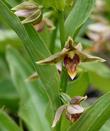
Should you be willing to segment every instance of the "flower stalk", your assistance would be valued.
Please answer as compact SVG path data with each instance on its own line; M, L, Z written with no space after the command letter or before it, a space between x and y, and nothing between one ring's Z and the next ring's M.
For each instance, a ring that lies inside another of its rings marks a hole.
M61 48L62 50L64 48L65 40L65 35L64 22L64 13L63 12L59 12L59 24L60 34ZM61 78L60 87L63 92L66 92L67 83L68 77L67 72L64 66L63 67L63 62L62 64L62 69Z

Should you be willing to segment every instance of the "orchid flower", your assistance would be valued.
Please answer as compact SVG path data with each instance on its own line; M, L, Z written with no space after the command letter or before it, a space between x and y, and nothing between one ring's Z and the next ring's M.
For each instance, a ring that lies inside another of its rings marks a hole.
M40 22L42 18L42 14L41 7L37 4L33 2L26 2L26 1L22 3L11 9L14 11L16 12L14 12L16 16L21 17L23 17L24 18L22 22L23 24L30 23L39 23Z
M49 31L51 31L55 29L55 27L53 21L48 18L43 18L41 22L37 24L34 25L34 29L35 27L36 31L41 32L44 30L45 26L47 26Z
M69 37L65 44L64 48L59 52L52 55L47 58L36 62L38 64L55 64L61 62L63 62L66 69L67 69L68 75L71 77L72 81L75 77L77 73L77 68L80 62L84 62L97 61L104 62L105 60L99 57L93 56L88 54L83 51L82 50L82 46L79 42L79 44L75 46L75 43L71 37Z
M52 125L52 128L56 126L57 123L60 119L63 112L65 112L66 118L72 122L73 122L79 119L80 116L84 111L85 110L84 107L82 107L80 103L82 103L80 102L87 99L87 96L83 97L79 96L77 96L73 98L69 101L69 103L63 105L58 108L55 115Z

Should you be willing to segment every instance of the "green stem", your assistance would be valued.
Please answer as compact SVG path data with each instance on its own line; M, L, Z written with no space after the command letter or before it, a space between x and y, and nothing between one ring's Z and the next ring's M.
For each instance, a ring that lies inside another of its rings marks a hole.
M56 38L57 34L58 24L58 22L56 22L56 27L54 31L52 32L52 36L50 44L50 50L52 54L54 53L55 45Z
M65 40L65 35L64 22L64 13L63 12L59 12L59 24L60 34L61 48L63 49L64 48ZM64 66L63 65L62 63L62 69L61 78L60 87L63 92L66 92L66 90L68 78L67 72Z
M63 12L59 12L59 24L60 34L61 48L63 49L64 48L65 40L65 35L64 22L64 16Z
M63 92L66 92L67 83L68 79L68 76L67 71L63 65L62 64L62 68L61 79L60 86Z

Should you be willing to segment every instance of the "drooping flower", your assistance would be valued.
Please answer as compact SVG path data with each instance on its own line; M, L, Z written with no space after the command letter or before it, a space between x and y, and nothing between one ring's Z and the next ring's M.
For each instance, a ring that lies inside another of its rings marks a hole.
M80 43L79 44L75 46L75 43L71 37L69 37L65 44L65 46L62 51L59 52L43 60L38 61L35 63L40 64L55 64L63 61L64 65L67 70L68 74L71 78L72 79L74 79L77 73L77 66L78 66L80 62L84 62L97 61L104 62L105 60L99 57L93 56L88 54L83 51L82 52L82 47Z
M14 12L16 16L21 17L23 17L24 18L22 22L23 24L30 23L39 23L41 21L42 17L42 15L41 6L40 6L34 2L28 2L26 1L22 3L11 9L14 11L16 12Z
M43 18L41 22L37 24L34 25L34 28L39 32L43 31L45 27L46 26L47 26L49 31L51 31L55 29L55 27L53 23L53 21L51 21L51 20L47 18Z
M70 100L68 103L61 106L57 109L54 119L52 124L52 128L56 126L56 125L60 119L63 112L65 112L66 118L72 122L73 122L79 119L80 116L84 111L85 110L84 107L82 107L80 103L82 103L80 102L87 99L87 96L83 97L79 96L77 96L71 99Z

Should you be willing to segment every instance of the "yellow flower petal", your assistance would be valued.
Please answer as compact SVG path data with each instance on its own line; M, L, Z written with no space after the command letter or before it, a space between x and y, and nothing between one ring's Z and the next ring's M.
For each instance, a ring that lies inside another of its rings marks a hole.
M79 114L84 112L84 108L82 106L78 105L68 105L67 108L68 113L71 114Z

